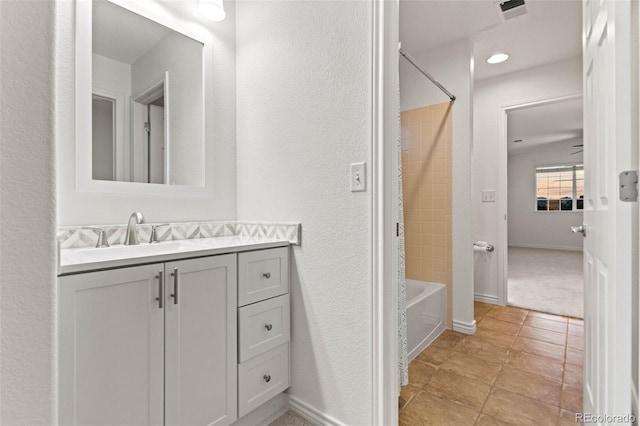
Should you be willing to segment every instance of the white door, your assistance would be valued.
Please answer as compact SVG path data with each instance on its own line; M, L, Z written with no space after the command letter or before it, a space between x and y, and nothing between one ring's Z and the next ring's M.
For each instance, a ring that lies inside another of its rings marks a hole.
M237 326L236 254L231 254L174 262L165 264L166 277L165 374L165 425L170 426L181 426L228 425L237 419Z
M167 183L165 176L165 114L164 107L155 105L149 105L149 111L148 122L150 123L149 140L149 183Z
M586 230L584 250L585 286L585 335L584 412L602 415L629 414L631 410L631 343L632 249L632 204L619 201L618 193L618 173L637 167L632 156L632 127L630 2L617 0L583 0L584 60L584 128L585 192L584 219Z
M159 307L160 280L156 277L164 265L158 264L67 276L59 278L59 424L64 425L163 425L164 328L164 309Z

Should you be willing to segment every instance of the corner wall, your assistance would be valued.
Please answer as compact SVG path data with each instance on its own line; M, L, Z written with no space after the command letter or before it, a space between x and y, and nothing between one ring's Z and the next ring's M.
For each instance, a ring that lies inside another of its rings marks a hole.
M56 425L56 360L55 323L56 318L55 249L55 188L53 52L55 3L50 1L1 1L0 6L0 116L0 279L0 425Z
M473 333L475 329L475 322L473 314L473 275L471 183L472 119L472 95L473 91L472 58L472 46L468 39L418 54L408 52L414 59L456 96L456 100L453 104L452 129L452 255L452 285L453 289L452 304L448 309L452 311L453 329L462 332ZM401 111L407 110L447 101L448 97L401 57L400 66Z
M303 232L302 247L293 247L291 269L292 383L289 392L290 400L305 407L329 424L363 425L372 423L372 367L371 232L371 192L350 192L349 165L354 162L370 161L371 115L371 61L372 5L368 2L303 1L244 1L237 4L238 220L290 221L301 222Z
M499 156L506 156L507 152L499 152L499 140L500 136L499 119L503 107L582 93L582 61L580 57L576 57L554 63L475 82L473 103L474 107L473 133L474 137L472 189L473 193L473 240L484 240L495 246L497 250L485 256L476 255L474 277L475 296L486 302L498 303L499 267L498 257L505 250L500 241L500 227L504 225L507 203L504 199L505 212L499 211L500 199L493 203L483 203L481 196L483 190L498 190L501 177L498 172Z

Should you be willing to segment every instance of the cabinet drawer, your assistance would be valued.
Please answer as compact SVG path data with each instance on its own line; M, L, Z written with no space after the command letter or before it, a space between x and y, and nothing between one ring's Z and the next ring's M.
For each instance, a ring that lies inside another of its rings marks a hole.
M238 306L243 306L263 300L271 298L288 293L289 289L288 264L288 247L240 253L238 257Z
M243 307L238 310L239 336L239 362L243 362L289 341L290 337L289 314L289 295L285 295Z
M269 400L289 387L289 344L286 343L278 347L238 365L238 384L239 396L238 417L241 417Z

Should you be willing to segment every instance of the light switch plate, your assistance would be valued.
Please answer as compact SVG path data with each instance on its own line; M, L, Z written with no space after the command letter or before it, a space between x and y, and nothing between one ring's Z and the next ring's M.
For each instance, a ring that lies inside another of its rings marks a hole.
M496 200L496 191L494 190L483 190L482 193L482 202L484 203L491 202L495 202Z
M350 184L351 192L357 192L366 191L366 163L363 162L359 163L352 163L350 167Z

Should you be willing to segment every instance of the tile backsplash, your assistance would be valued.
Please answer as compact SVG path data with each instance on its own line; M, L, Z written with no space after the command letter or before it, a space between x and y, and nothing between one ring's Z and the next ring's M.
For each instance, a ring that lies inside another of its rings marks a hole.
M231 221L229 222L187 222L169 223L156 229L158 241L164 241L215 237L230 236L243 236L287 239L291 244L301 245L301 224L297 223L238 222ZM61 249L92 247L96 245L98 234L97 228L104 229L110 245L124 244L127 225L104 225L95 227L87 226L81 226L59 227L57 236ZM148 224L144 223L137 226L140 242L149 242L152 226L157 224Z

